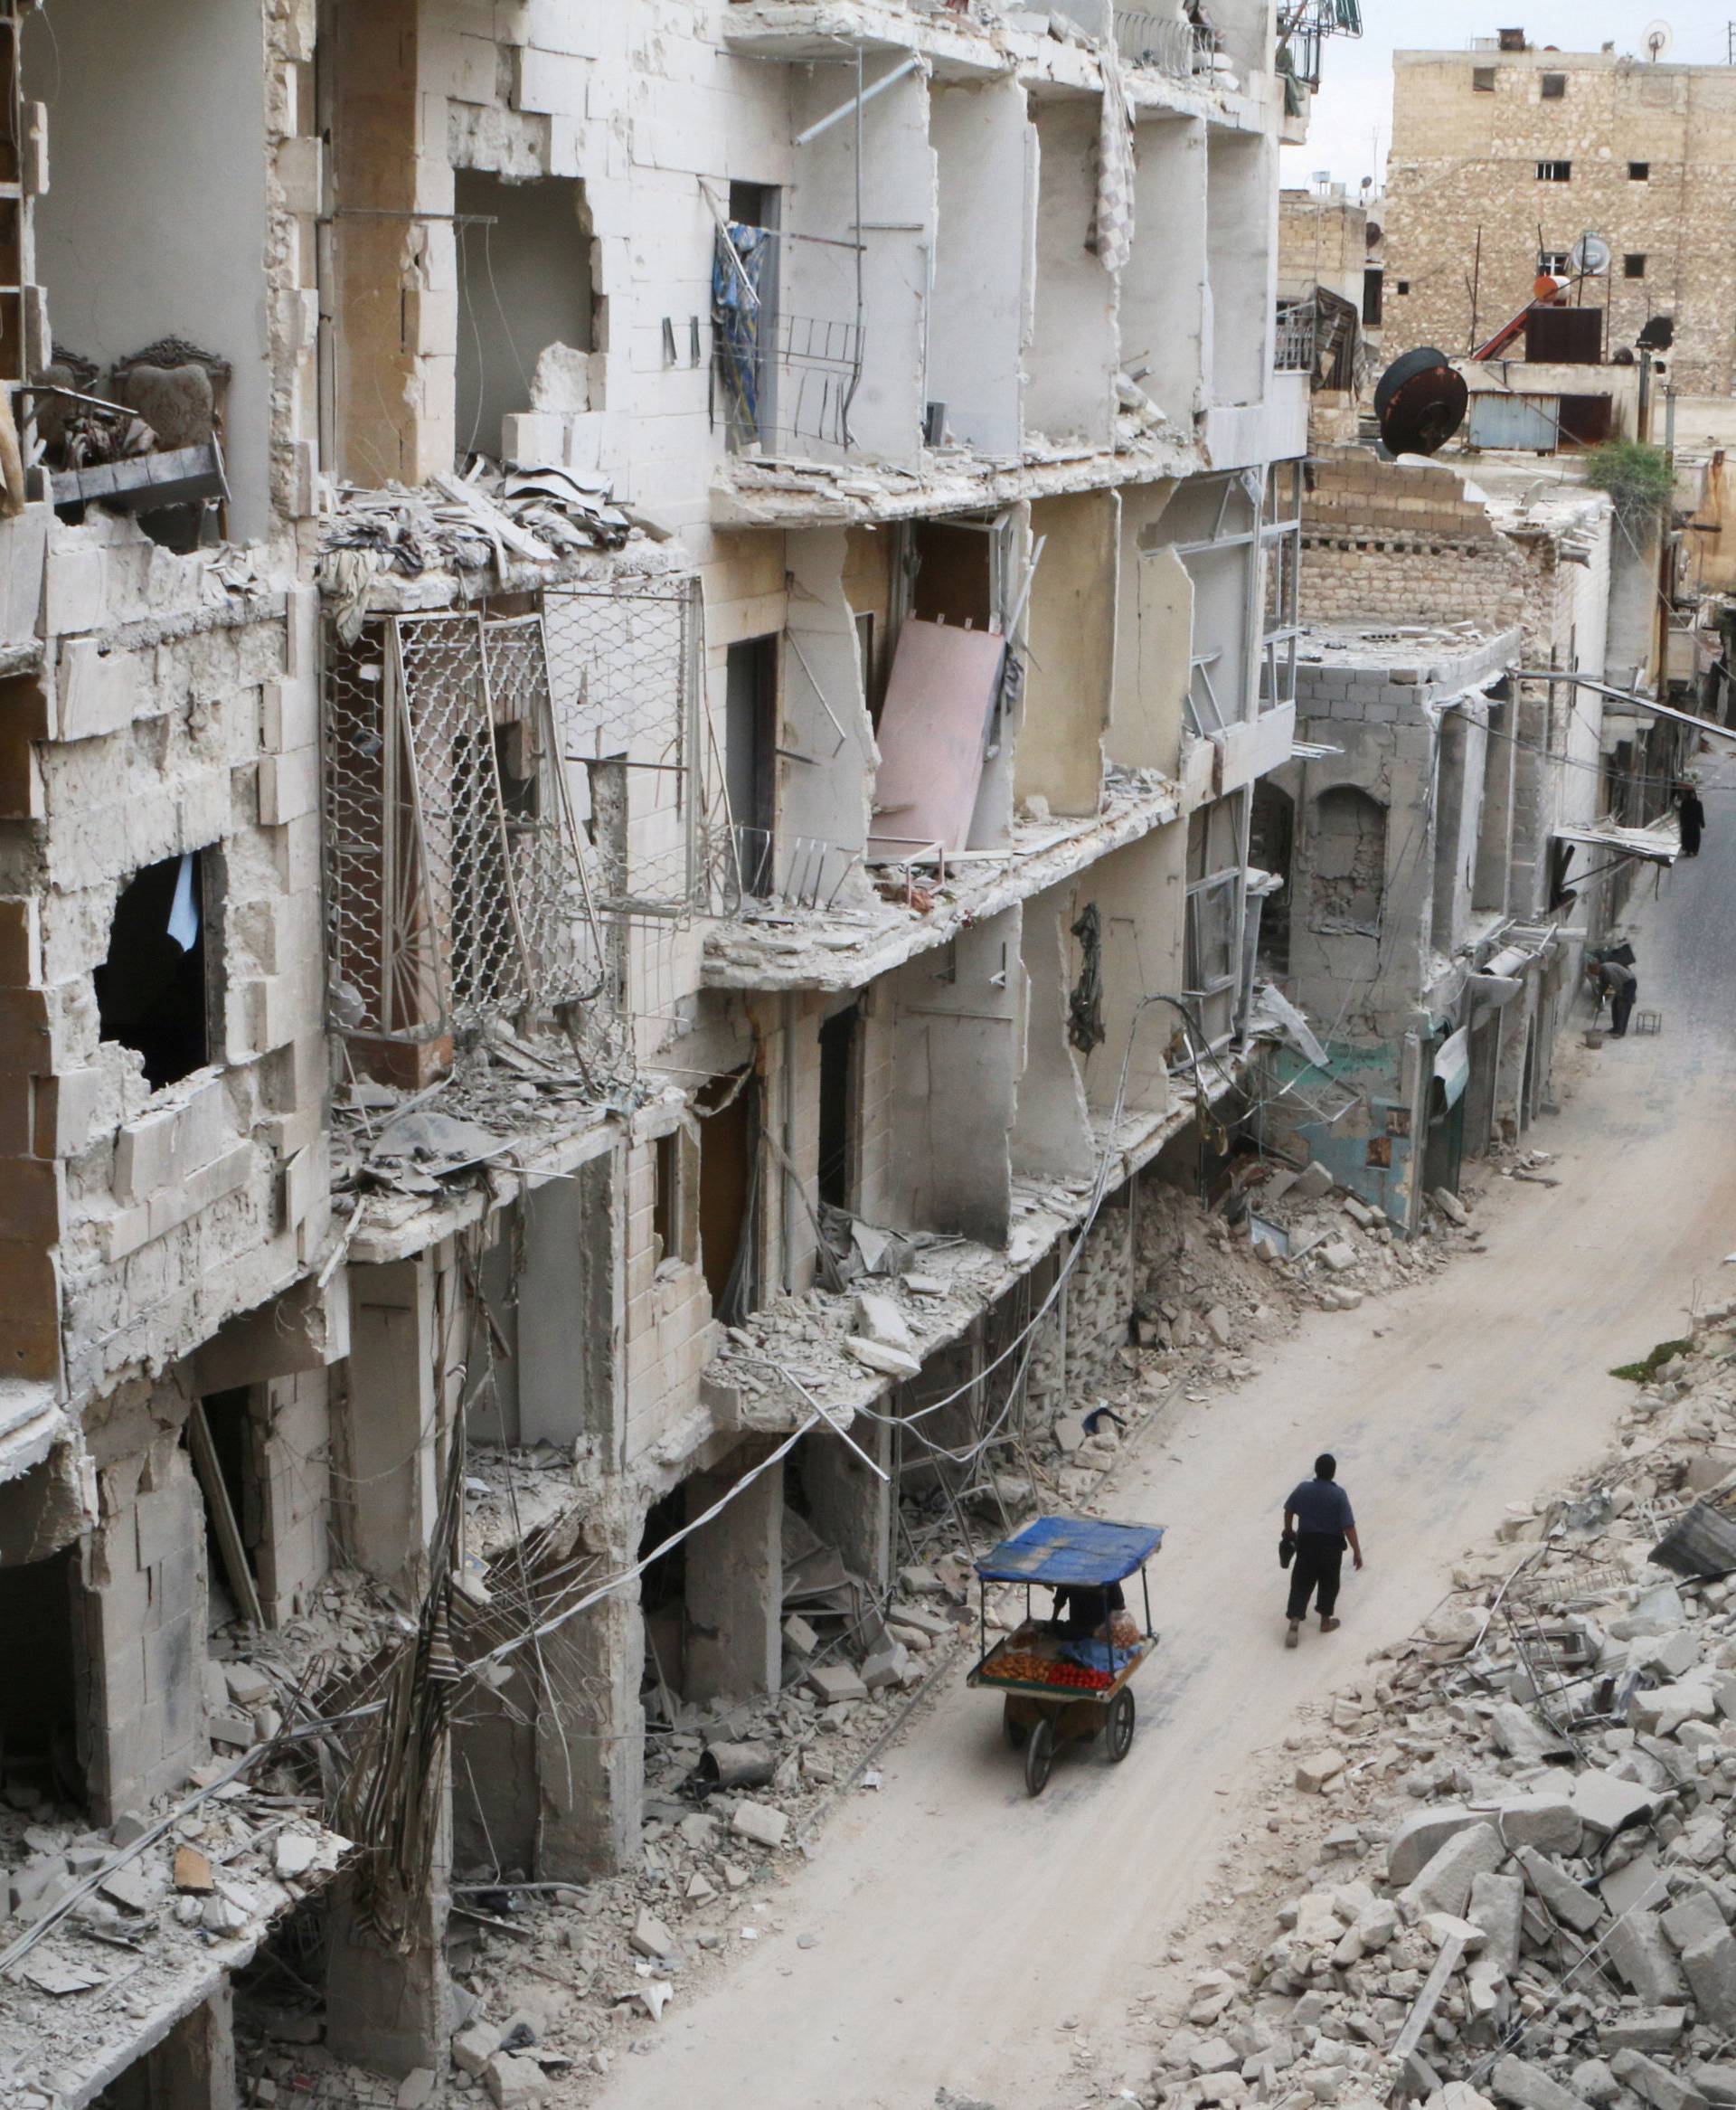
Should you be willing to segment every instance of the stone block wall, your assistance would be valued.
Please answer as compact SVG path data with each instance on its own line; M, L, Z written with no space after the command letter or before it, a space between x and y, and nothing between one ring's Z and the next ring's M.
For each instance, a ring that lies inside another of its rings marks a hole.
M1533 50L1508 53L1480 50L1401 52L1396 57L1393 131L1385 198L1386 345L1391 355L1429 343L1454 355L1471 348L1473 323L1467 263L1480 232L1476 335L1486 338L1529 301L1540 246L1564 252L1590 228L1605 234L1615 254L1612 275L1590 288L1591 299L1609 302L1610 346L1631 345L1651 314L1671 314L1676 322L1671 372L1678 389L1722 395L1736 377L1736 349L1728 321L1736 299L1736 261L1725 235L1736 196L1736 176L1727 142L1736 118L1736 77L1725 66L1637 63L1618 56ZM1566 163L1567 181L1540 181L1539 165ZM1543 78L1562 75L1564 92L1545 97ZM1644 257L1643 276L1627 276L1628 257Z

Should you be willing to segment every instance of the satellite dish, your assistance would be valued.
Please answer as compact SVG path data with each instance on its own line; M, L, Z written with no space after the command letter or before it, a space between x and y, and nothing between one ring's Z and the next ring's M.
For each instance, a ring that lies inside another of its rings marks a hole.
M1649 61L1656 62L1667 56L1673 45L1673 31L1668 22L1659 19L1650 24L1645 31L1642 41Z
M1575 272L1586 276L1600 276L1609 270L1612 259L1611 246L1600 234L1588 232L1575 242L1569 253L1570 261Z

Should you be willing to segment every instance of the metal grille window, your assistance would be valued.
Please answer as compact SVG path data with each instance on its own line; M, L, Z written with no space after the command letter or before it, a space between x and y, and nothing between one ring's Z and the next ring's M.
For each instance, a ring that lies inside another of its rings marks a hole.
M1313 301L1278 305L1274 342L1273 370L1279 372L1311 372L1315 360L1316 313Z
M722 814L708 814L706 786L722 772L707 767L700 735L700 668L703 626L699 582L685 577L665 584L639 582L629 589L557 588L544 594L544 619L555 721L563 760L586 772L573 786L580 821L590 833L602 866L599 906L607 915L627 918L683 919L704 905L705 845L713 832L727 837Z
M493 620L473 612L391 619L365 629L354 646L338 649L327 683L325 793L333 1015L338 1027L373 1038L417 1041L497 1017L534 1015L598 993L603 957L559 759L541 618Z

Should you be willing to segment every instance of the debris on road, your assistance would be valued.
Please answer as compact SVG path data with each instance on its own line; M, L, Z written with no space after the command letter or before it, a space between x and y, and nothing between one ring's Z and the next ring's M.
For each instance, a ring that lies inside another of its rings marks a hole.
M1736 1514L1736 1299L1709 1309L1654 1372L1624 1416L1622 1448L1583 1486L1509 1513L1500 1555L1460 1568L1452 1594L1408 1642L1373 1656L1366 1681L1321 1708L1334 1737L1292 1736L1288 1802L1274 1782L1267 1824L1280 1835L1307 1825L1318 1858L1245 1964L1224 1963L1225 1942L1172 2005L1149 2101L1177 2110L1268 2102L1292 2110L1416 2101L1437 2110L1706 2110L1736 2103L1736 1581L1684 1554ZM1325 1840L1306 1814L1318 1798L1333 1813Z

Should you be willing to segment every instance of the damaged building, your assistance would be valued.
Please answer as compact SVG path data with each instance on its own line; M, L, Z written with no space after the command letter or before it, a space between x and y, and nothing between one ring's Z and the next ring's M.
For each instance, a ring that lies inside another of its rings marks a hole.
M1520 1139L1548 1100L1554 1057L1591 951L1619 937L1622 912L1641 875L1673 863L1678 846L1668 815L1692 722L1643 699L1660 685L1653 622L1638 625L1639 665L1612 662L1635 639L1611 578L1625 566L1646 577L1651 556L1620 534L1609 498L1580 482L1539 479L1529 464L1479 453L1472 468L1355 448L1326 450L1310 463L1304 512L1304 629L1298 650L1297 758L1257 788L1254 861L1289 881L1265 910L1259 938L1273 978L1315 1024L1324 1048L1308 1070L1287 1049L1269 1058L1287 1086L1266 1099L1267 1138L1307 1149L1401 1228L1416 1230L1432 1197L1456 1193L1461 1159Z
M574 1887L643 1864L647 1779L737 1706L801 1685L817 1703L919 1675L887 1618L903 1566L1021 1500L1021 1457L1128 1331L1139 1186L1199 1153L1198 1120L1243 1088L1252 1048L1256 802L1292 754L1309 362L1277 302L1277 145L1300 137L1307 90L1267 0L1155 11L802 0L618 8L542 1L0 1L0 206L14 268L0 293L4 777L0 971L6 1210L0 1232L0 2096L32 2109L212 2110L235 2100L238 2039L444 2086L478 1903L509 1880ZM508 2054L462 2069L505 2100Z

